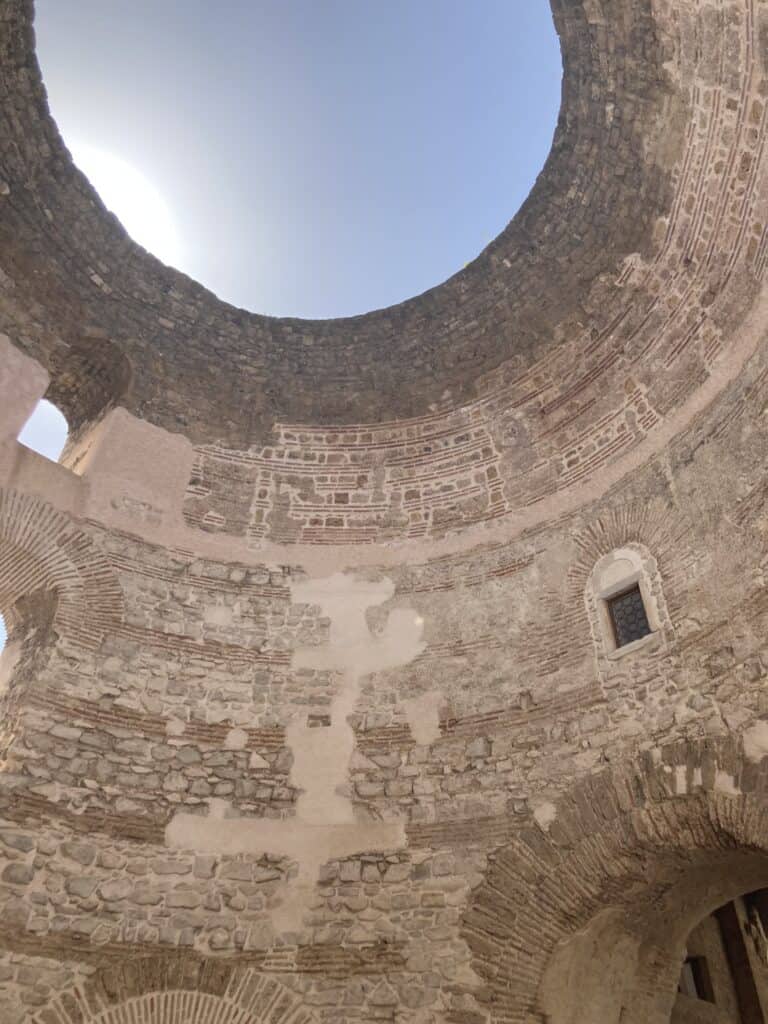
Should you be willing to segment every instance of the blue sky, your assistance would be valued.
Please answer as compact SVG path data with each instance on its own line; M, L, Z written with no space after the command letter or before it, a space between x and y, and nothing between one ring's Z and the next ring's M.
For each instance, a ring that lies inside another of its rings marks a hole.
M19 440L27 446L55 461L58 459L66 439L67 427L64 417L52 404L44 400L39 403L33 415L27 423L19 436ZM4 645L6 638L5 625L0 615L0 651Z
M28 447L54 461L58 460L65 442L67 434L67 426L65 418L59 410L48 401L43 400L38 405L33 415L28 421L19 436L19 440Z
M85 157L85 148L106 158L89 165L111 207L126 220L137 203L150 225L163 219L148 203L157 198L176 235L174 263L225 299L256 312L284 316L329 317L356 314L404 300L444 280L474 258L506 225L527 195L549 151L560 102L561 60L547 0L164 0L36 0L38 53L51 107L66 142ZM21 439L52 459L61 448L61 421L43 404ZM117 173L126 163L136 179Z
M120 157L141 171L166 198L182 239L183 268L225 298L259 313L327 317L358 313L400 301L442 281L476 256L505 226L527 194L549 151L560 99L561 61L548 0L230 0L216 4L203 0L37 0L38 52L53 111L66 140L85 142Z

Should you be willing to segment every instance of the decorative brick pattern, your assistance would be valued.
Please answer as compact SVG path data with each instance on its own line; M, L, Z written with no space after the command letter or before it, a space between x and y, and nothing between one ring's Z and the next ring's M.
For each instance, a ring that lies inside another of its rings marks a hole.
M63 996L42 1014L35 1016L31 1024L173 1024L182 1020L191 1024L256 1024L267 1021L277 1024L310 1024L314 1019L290 992L273 980L255 976L247 971L229 968L211 962L142 960L132 969L114 970L98 977L87 986Z
M22 598L41 590L52 591L56 594L55 628L71 641L86 647L97 647L105 636L122 623L122 595L116 578L104 556L91 539L66 517L44 502L10 491L0 491L0 608L9 613Z

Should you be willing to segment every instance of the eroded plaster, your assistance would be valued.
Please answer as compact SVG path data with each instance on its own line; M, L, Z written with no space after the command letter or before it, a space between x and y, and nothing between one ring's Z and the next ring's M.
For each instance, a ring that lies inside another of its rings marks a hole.
M302 711L294 716L286 731L286 742L293 755L291 782L300 790L294 818L280 820L233 817L226 800L210 800L208 817L178 812L165 830L169 847L222 854L263 853L285 856L296 863L298 870L272 920L278 930L294 931L300 927L323 863L363 852L400 850L405 844L404 822L380 822L362 819L345 789L356 740L349 720L359 696L361 679L368 675L408 664L424 651L423 620L413 608L392 608L381 631L373 634L366 619L366 611L391 599L395 589L390 578L360 578L346 572L292 584L293 603L317 605L331 622L327 644L298 648L294 653L292 667L331 671L337 679L337 690L331 704L328 727L311 727ZM410 712L418 739L425 742L435 735L436 710L434 698L426 698Z

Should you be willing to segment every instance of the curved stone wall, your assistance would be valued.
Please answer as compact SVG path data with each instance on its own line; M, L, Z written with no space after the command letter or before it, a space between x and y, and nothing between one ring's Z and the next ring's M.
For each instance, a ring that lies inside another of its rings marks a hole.
M473 896L463 925L480 971L494 993L498 1017L560 1024L597 1021L668 1022L687 936L696 922L735 895L764 885L766 874L766 807L755 774L727 744L672 746L662 751L657 765L648 762L625 773L608 771L572 791L556 813L546 835L524 833L493 855L486 879Z
M248 543L360 544L403 538L439 537L470 525L526 516L612 471L615 477L659 447L728 382L754 349L764 313L758 301L766 251L763 81L759 6L684 8L673 14L633 3L630 18L593 4L557 10L565 60L564 105L551 157L528 203L503 235L463 274L404 306L348 321L271 321L228 309L124 240L72 167L44 112L42 91L25 49L24 9L8 4L15 50L6 63L29 79L45 139L13 181L18 155L7 159L8 195L3 199L7 284L4 327L51 372L50 394L67 412L78 437L115 403L197 444L183 513L190 526L237 537ZM17 155L12 132L30 134L15 106L7 149ZM29 173L49 204L30 209ZM24 273L24 250L31 237L35 273Z
M62 345L77 345L94 327L125 353L135 374L130 396L115 396L105 389L104 402L120 397L132 411L201 442L221 441L237 448L266 439L274 420L355 423L421 415L431 402L449 408L478 393L478 377L512 358L527 364L556 338L558 324L574 325L582 315L586 285L633 252L652 253L655 219L670 207L673 165L682 150L686 122L681 84L663 66L680 40L656 23L646 0L616 18L609 3L556 3L554 12L564 51L563 106L551 157L524 210L476 262L443 286L392 309L341 321L308 322L262 318L227 306L181 275L165 269L131 243L73 167L48 115L32 47L30 2L6 0L2 89L7 101L3 123L5 187L2 242L7 258L5 270L35 312L35 323L24 320L27 351L51 367ZM42 232L52 242L42 251L36 240Z
M768 202L764 148L768 11L752 0L584 0L553 5L565 58L564 105L551 159L524 209L481 259L443 286L398 308L340 322L271 321L230 309L133 246L72 167L48 117L32 47L29 4L1 2L0 257L0 608L13 630L0 667L0 1016L5 1024L192 1020L414 1020L422 1023L667 1021L686 930L721 900L767 883L765 785L768 762L768 348L765 329ZM17 443L24 419L45 392L67 410L74 433L60 466ZM629 581L642 587L651 632L622 649L610 640L606 600ZM585 987L577 1005L562 980L578 976Z

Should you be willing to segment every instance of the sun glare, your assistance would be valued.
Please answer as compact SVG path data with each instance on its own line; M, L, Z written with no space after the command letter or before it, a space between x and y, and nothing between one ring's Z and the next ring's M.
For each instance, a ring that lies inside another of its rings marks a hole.
M181 263L182 249L178 232L168 205L159 191L141 172L120 158L86 144L74 143L70 147L74 161L88 178L104 203L118 218L133 239L165 263L177 267Z

